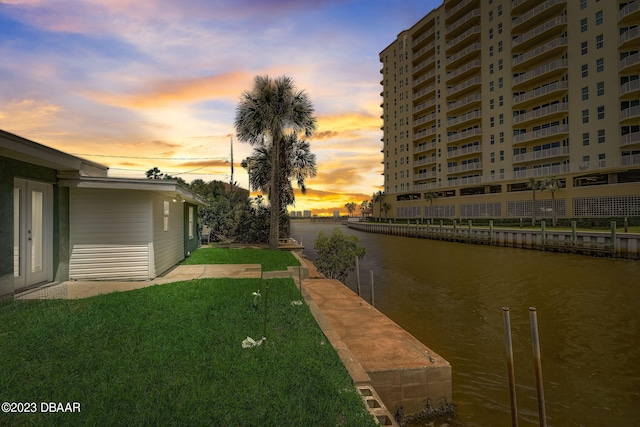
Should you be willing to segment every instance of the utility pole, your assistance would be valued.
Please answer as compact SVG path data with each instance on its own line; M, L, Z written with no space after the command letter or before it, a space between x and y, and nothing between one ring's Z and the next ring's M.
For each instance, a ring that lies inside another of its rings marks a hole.
M233 149L233 138L231 135L230 140L230 151L231 169L231 173L230 192L234 191L233 190L234 182L234 168Z

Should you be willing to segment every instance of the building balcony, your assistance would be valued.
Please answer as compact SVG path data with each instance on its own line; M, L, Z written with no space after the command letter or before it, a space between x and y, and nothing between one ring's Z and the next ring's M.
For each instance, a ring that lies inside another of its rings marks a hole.
M434 156L427 157L422 159L418 159L413 161L413 167L417 167L426 165L430 164L434 164L437 162L437 158L434 154Z
M568 91L568 81L558 81L532 90L520 95L514 96L513 101L513 107L523 108L527 104L535 102L538 103L550 99L557 98Z
M433 113L422 116L417 119L413 121L413 127L416 127L434 120L436 119L436 114L434 111Z
M433 189L440 188L442 187L442 183L439 183L435 181L432 182L413 185L411 187L411 191L424 191Z
M541 41L550 39L553 35L561 33L566 30L567 20L567 15L556 17L537 27L517 37L513 38L512 43L512 52L524 52L529 50L534 46L540 43Z
M458 149L452 150L447 152L447 159L457 158L460 157L476 153L482 153L482 145L474 145Z
M446 35L447 39L455 37L462 33L474 24L479 22L481 15L480 9L474 9L469 12L465 15L448 26Z
M474 77L458 85L448 88L447 89L446 93L448 97L455 95L459 96L468 91L472 90L476 87L481 85L482 81L481 77Z
M629 166L640 165L640 155L630 155L628 156L624 156L620 157L620 161L619 162L621 166Z
M428 30L421 34L416 38L415 37L412 43L412 48L414 49L418 49L420 48L428 42L431 38L435 36L435 26L431 25Z
M636 79L638 80L633 80L621 85L620 88L620 97L626 98L631 97L636 98L640 93L640 79Z
M636 53L626 57L619 62L619 72L640 72L640 53Z
M451 56L447 57L446 62L448 68L453 68L457 66L461 63L468 60L471 56L479 56L481 51L482 47L481 43L473 43L462 50Z
M453 127L465 125L468 125L468 122L481 119L481 111L479 110L469 112L457 117L453 117L447 118L447 127Z
M414 181L427 179L431 179L436 177L436 172L434 171L428 171L430 172L425 172L413 175L413 179Z
M639 118L640 120L640 106L635 106L628 108L620 112L620 121L621 123L633 121L638 121Z
M431 66L435 66L435 55L433 55L428 58L414 66L412 70L412 74L415 76L419 74L419 72L423 70L429 70L427 69Z
M469 108L475 104L479 104L481 101L481 93L475 93L464 98L447 104L447 112L452 113L457 110L463 108L467 107Z
M619 36L618 48L622 49L623 48L627 48L636 45L640 42L640 27L636 27L627 31Z
M433 40L423 47L418 50L418 51L413 53L413 58L412 58L414 61L419 60L422 56L427 54L431 52L435 49L436 42L437 41Z
M447 79L447 83L453 84L454 83L470 76L474 74L479 74L481 65L481 61L482 60L478 59L467 63L457 69L447 73L446 77Z
M453 52L457 50L456 47L462 48L465 44L481 40L480 39L481 27L477 25L464 32L464 33L447 42L446 43L446 52Z
M629 3L619 10L618 15L618 23L622 25L625 24L637 24L640 20L640 2L636 1L637 2Z
M435 92L435 83L424 88L413 94L413 101L418 101L425 97L426 97Z
M471 171L482 170L483 166L482 167L482 162L475 162L471 163L466 164L449 167L447 169L447 173L449 174L453 174L466 172Z
M526 143L536 140L542 140L548 138L555 137L560 135L569 133L569 128L568 124L561 124L525 133L518 134L513 137L513 145L517 144Z
M436 143L434 142L431 142L427 143L422 143L419 145L413 148L413 153L415 154L419 154L425 152L427 152L436 148Z
M520 31L528 26L532 26L537 24L543 20L559 13L566 7L566 0L548 0L543 3L526 12L512 20L512 31Z
M566 157L570 155L569 147L557 147L549 149L535 151L531 152L522 154L514 155L513 159L513 163L522 163L558 157Z
M511 9L512 14L518 15L525 12L539 3L539 0L512 0Z
M555 104L527 112L527 113L518 115L513 118L513 125L519 125L532 122L538 120L542 120L549 121L549 119L558 116L562 116L567 114L569 110L569 103L558 103Z
M567 37L562 37L555 39L530 51L513 58L512 63L512 68L515 72L519 69L525 68L553 57L559 55L567 49L568 43Z
M423 112L433 107L435 107L436 103L436 99L435 97L430 100L422 102L418 104L413 107L413 113L415 114Z
M424 138L427 138L435 135L436 133L436 128L434 125L433 127L426 129L424 129L418 132L413 134L413 140L414 142Z
M555 75L561 75L567 71L568 65L568 59L560 59L551 62L527 72L514 78L512 88L515 89L519 86L532 85L551 78Z
M447 11L445 17L446 22L449 23L461 17L471 9L476 8L479 4L479 0L463 0L455 6Z
M420 85L424 83L434 79L436 74L436 69L434 68L425 74L419 75L421 76L413 80L413 81L412 85L414 89L418 88Z
M447 136L447 143L451 143L460 141L464 140L478 136L482 136L482 131L481 127L477 127L453 134Z
M640 144L640 132L632 132L634 133L629 133L625 135L621 136L620 143L620 147L627 147Z

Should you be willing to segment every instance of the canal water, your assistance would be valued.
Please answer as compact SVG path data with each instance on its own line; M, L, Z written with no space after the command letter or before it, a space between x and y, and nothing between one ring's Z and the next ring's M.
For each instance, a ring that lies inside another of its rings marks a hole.
M453 399L458 411L452 419L438 421L435 426L510 426L511 422L502 307L510 307L519 421L520 426L539 426L535 373L528 308L536 306L548 426L639 426L640 419L640 262L529 250L418 239L365 233L337 224L323 224L292 221L291 236L305 245L303 254L313 261L317 255L312 245L320 229L328 234L337 226L345 233L357 236L368 252L360 264L362 297L370 301L370 271L374 271L375 307L452 364ZM357 282L354 273L347 278L347 285L355 291Z

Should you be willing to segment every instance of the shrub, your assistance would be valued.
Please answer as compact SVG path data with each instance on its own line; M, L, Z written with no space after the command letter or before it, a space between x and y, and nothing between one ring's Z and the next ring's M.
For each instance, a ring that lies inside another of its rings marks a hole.
M366 255L366 249L359 245L359 240L357 236L351 235L344 235L340 229L334 228L330 237L327 237L324 232L320 231L315 240L314 247L318 253L318 257L315 262L316 266L320 272L329 278L336 279L342 281L346 279L348 273L355 270L355 257L362 258Z

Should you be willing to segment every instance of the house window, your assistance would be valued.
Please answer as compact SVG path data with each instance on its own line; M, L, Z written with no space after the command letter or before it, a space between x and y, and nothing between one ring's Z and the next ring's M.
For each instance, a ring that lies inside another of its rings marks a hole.
M596 25L601 25L603 22L603 10L596 12L595 19Z
M604 82L598 82L597 85L597 96L603 96L604 94Z
M164 201L163 202L163 231L165 232L169 231L169 227L170 209L170 202L166 200Z
M596 70L598 73L604 71L604 60L603 58L599 58L598 60L597 58L596 65L597 66Z
M596 36L596 49L601 49L603 46L603 34L599 34L601 35Z
M588 100L588 87L583 87L581 90L582 96L582 100Z
M601 120L605 118L605 107L603 106L598 106L597 109L597 116L598 120Z
M189 206L188 211L188 227L189 239L193 239L195 234L194 229L194 208L193 206Z

